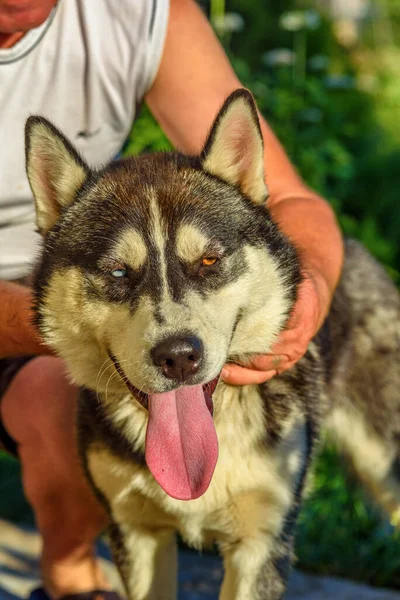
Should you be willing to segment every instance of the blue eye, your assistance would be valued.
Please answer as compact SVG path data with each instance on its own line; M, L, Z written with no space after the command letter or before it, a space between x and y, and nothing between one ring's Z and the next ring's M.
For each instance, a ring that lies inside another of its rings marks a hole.
M119 268L121 269L116 269L111 272L111 275L116 278L126 277L127 275L127 269L123 268Z

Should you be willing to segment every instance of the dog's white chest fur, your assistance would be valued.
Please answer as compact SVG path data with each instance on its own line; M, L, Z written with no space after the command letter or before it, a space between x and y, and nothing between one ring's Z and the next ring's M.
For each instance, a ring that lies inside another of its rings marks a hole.
M295 480L301 458L300 428L294 426L292 433L288 435L283 448L272 450L266 447L266 431L263 404L256 387L239 388L221 385L215 395L215 410L214 419L219 445L219 455L217 464L210 486L204 495L196 500L182 501L171 498L163 491L148 470L132 462L124 461L112 455L111 451L105 447L93 449L89 452L88 465L95 484L105 496L117 521L161 526L172 526L180 531L182 535L190 544L199 547L213 531L225 532L228 538L241 524L232 522L242 519L237 515L242 513L247 529L249 525L249 511L254 513L250 523L259 512L259 508L267 504L272 512L269 517L278 521L273 507L280 507L279 512L290 503L292 485L288 485L288 478ZM137 450L144 445L147 418L147 414L128 400L113 414Z

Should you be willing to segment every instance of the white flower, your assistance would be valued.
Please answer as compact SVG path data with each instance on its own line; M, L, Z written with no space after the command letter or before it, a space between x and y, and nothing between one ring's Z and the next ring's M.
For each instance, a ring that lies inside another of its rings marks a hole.
M305 22L304 17L304 13L301 11L289 11L291 12L286 12L282 14L279 20L279 23L282 28L289 31L298 31L304 28Z
M213 24L218 32L226 33L239 32L244 29L244 20L242 16L238 13L234 12L230 12L219 16L213 19Z
M320 16L318 12L310 9L311 10L299 11L289 11L282 14L279 20L280 27L286 30L294 32L303 29L315 29L319 27L321 21Z
M262 59L265 65L275 67L286 66L290 66L294 64L295 60L295 54L292 50L285 48L277 48L270 51L266 52L262 55Z

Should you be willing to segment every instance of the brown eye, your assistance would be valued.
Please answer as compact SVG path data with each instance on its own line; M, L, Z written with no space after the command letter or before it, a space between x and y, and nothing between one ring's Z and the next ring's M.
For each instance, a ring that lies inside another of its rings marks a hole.
M211 266L215 264L218 260L218 258L216 257L204 257L202 260L202 265L205 266Z

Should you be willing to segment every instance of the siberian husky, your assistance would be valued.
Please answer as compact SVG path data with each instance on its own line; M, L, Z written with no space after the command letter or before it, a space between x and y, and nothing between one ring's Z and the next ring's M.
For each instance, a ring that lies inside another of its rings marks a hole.
M234 387L217 380L226 361L246 362L253 355L267 353L290 316L301 277L297 253L269 215L263 165L263 144L254 101L247 90L237 90L223 104L200 156L163 153L118 160L100 171L90 169L65 137L43 117L30 117L26 129L27 171L36 204L38 228L43 236L43 251L35 275L37 324L46 343L63 359L74 382L81 388L77 420L78 439L82 464L92 488L109 513L112 550L130 600L176 598L176 531L195 549L214 541L223 555L225 574L220 597L224 600L279 600L284 594L292 556L294 530L308 472L323 427L334 433L363 481L390 512L400 511L399 458L400 420L400 296L382 268L354 241L347 242L343 275L333 301L331 313L302 360L290 370L264 384Z

